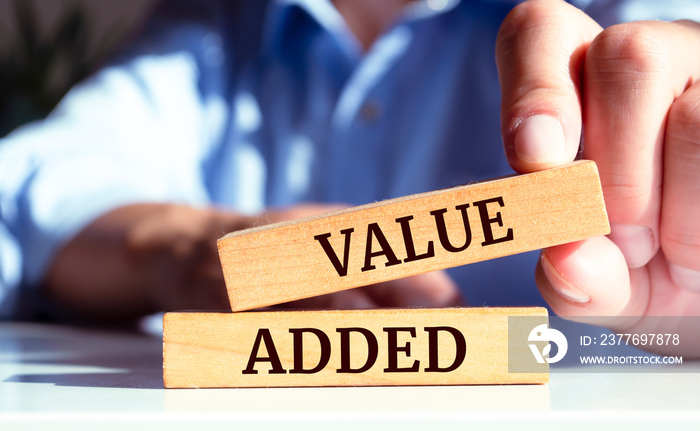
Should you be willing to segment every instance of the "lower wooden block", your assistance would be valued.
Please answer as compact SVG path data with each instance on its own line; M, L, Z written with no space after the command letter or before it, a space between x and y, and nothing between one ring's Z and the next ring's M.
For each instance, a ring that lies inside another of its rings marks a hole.
M547 363L537 364L528 345L528 335L534 327L548 322L546 309L535 307L522 308L475 308L300 311L219 313L167 313L164 318L163 374L165 388L248 387L328 386L444 385L547 383L549 377ZM528 363L527 372L512 372L514 363ZM513 316L526 316L530 319L512 321Z

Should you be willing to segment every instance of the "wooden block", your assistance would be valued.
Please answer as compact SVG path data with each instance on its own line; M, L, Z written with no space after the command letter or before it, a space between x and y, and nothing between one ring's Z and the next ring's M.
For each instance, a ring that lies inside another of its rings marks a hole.
M610 231L597 169L593 161L579 161L561 168L385 201L291 222L276 224L230 233L217 242L232 310L245 310L333 292L537 249L606 234Z
M325 386L447 385L468 384L515 384L548 382L548 364L537 364L528 345L528 335L534 327L548 322L546 309L534 307L522 308L474 308L301 311L222 313L167 313L164 318L163 370L165 388ZM529 372L511 372L513 363L529 362L536 368L524 368ZM528 316L523 324L513 325L513 316ZM509 345L509 333L516 336L517 343Z

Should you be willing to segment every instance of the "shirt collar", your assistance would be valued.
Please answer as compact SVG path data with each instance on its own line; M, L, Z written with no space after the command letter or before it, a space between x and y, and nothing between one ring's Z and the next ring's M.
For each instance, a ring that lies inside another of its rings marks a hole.
M285 40L293 29L290 20L293 15L292 10L296 8L304 11L312 21L336 37L340 44L350 57L360 57L362 50L358 41L330 0L274 0L266 21L265 29L265 44L268 49L280 50ZM400 22L408 22L426 19L446 13L455 8L463 0L417 0L406 5L401 17Z
M285 6L299 6L305 10L320 23L325 27L330 29L342 27L345 27L345 23L342 17L337 11L330 0L274 0L277 4ZM459 4L462 0L418 0L409 3L405 6L404 15L405 19L410 20L422 19L448 12Z

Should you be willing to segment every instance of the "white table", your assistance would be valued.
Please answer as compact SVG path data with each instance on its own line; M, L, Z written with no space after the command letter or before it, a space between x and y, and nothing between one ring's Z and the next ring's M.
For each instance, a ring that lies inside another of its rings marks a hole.
M674 373L552 373L549 385L496 386L242 389L165 390L162 385L161 339L152 335L35 324L0 323L0 430L21 429L68 429L123 430L128 426L150 429L189 430L202 423L210 429L326 429L330 430L391 428L433 430L436 424L453 429L491 429L508 428L541 430L552 426L567 430L596 428L635 429L683 428L700 430L700 362L687 362Z

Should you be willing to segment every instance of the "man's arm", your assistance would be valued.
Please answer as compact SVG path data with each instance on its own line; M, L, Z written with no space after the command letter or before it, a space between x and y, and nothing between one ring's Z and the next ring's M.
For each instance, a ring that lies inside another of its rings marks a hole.
M1 290L33 289L41 284L56 253L96 219L120 208L145 202L168 202L202 206L210 201L201 170L208 152L214 145L224 125L224 116L211 108L212 99L203 96L201 80L208 80L209 88L219 86L198 61L202 58L196 51L209 47L202 43L212 31L199 27L183 28L162 26L162 30L149 35L120 60L74 88L46 120L22 127L0 142L0 208L2 227L0 248L16 252L13 259L0 258ZM4 317L12 316L12 295L7 295L7 303L0 305ZM105 240L106 235L89 237Z

